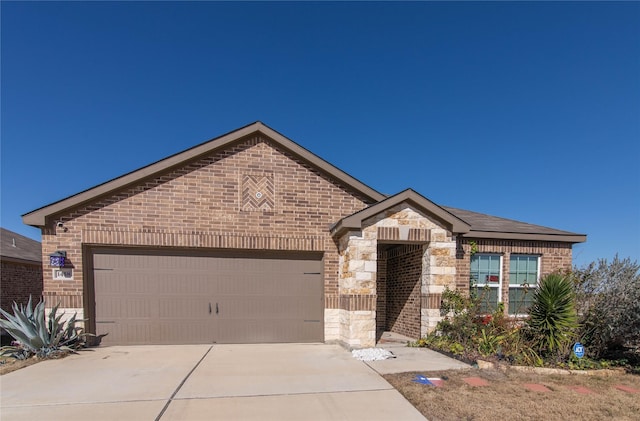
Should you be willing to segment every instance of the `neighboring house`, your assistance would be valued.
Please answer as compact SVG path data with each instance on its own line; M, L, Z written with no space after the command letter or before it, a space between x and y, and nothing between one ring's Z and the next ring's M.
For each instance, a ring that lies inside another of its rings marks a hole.
M38 302L42 295L43 289L43 276L41 243L0 227L0 260L1 264L0 279L0 305L3 310L12 313L12 303L26 304L32 295L34 304Z
M44 256L63 250L68 255L64 274L56 280L46 261L44 297L51 304L61 302L63 307L85 315L89 332L110 334L102 340L104 344L299 342L337 341L351 347L372 347L383 331L392 331L416 338L434 328L440 319L441 296L445 288L468 290L471 277L488 287L496 304L501 300L514 312L525 282L530 284L546 273L571 268L572 244L586 241L586 236L438 205L410 189L391 196L383 195L261 123L257 122L22 216L24 223L41 228Z

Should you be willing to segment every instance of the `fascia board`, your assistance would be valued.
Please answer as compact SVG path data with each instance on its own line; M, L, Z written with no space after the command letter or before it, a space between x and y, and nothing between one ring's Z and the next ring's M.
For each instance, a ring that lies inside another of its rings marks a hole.
M524 240L539 241L561 242L574 243L579 243L586 242L588 236L580 234L571 235L563 234L546 234L524 233L494 232L482 231L474 231L472 230L460 236L468 238L491 239Z

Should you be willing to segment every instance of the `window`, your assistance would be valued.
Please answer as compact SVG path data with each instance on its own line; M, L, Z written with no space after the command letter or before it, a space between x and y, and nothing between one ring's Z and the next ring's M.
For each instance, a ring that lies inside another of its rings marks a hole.
M537 285L539 277L539 256L525 255L510 255L509 286L509 314L525 314L531 305L534 291Z
M501 295L501 283L502 279L501 272L501 266L502 256L495 254L479 254L477 253L471 256L471 262L470 271L472 290L481 298L480 303L480 311L489 313L495 310L500 299Z

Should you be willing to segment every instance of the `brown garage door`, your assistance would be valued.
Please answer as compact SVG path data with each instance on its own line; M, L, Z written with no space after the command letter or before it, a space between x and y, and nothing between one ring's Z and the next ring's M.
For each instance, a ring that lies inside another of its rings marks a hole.
M94 249L93 254L93 283L95 295L95 317L97 334L109 333L101 342L105 344L262 343L271 342L321 342L323 338L323 284L321 256L306 255L227 252L207 253L150 250Z

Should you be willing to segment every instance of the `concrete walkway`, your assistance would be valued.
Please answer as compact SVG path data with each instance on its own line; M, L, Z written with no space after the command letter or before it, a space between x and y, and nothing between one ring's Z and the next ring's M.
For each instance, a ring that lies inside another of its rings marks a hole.
M387 374L407 372L434 371L471 368L471 366L467 364L426 348L408 347L406 343L415 341L415 340L396 333L385 332L377 346L393 353L396 358L379 361L375 361L367 362L368 365L380 374Z
M337 345L315 344L275 344L271 345L245 345L139 346L95 348L60 360L45 361L0 377L0 418L8 420L195 420L213 419L274 420L363 420L425 420L419 412L369 366L352 358L350 353Z

